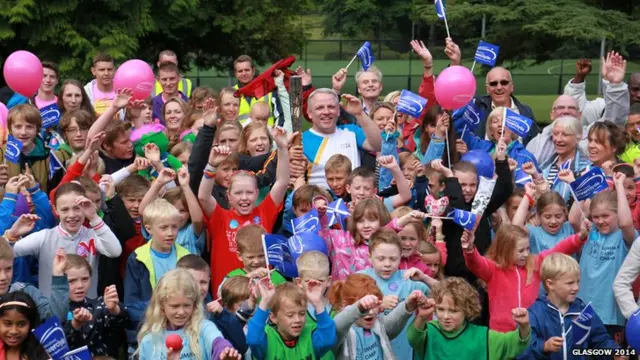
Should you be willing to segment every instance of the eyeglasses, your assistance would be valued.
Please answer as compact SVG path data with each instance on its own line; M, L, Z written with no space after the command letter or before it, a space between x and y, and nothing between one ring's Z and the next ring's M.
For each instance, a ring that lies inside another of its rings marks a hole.
M74 135L73 134L85 132L89 130L90 129L84 128L70 128L65 130L65 133Z
M491 87L495 87L499 84L503 86L506 86L510 84L512 82L508 80L501 80L499 81L492 81L487 84Z

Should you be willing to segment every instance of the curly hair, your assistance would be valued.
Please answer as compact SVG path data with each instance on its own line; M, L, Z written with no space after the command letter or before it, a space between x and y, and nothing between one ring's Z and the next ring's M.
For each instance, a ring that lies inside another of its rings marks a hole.
M442 303L444 296L450 296L457 308L463 311L467 320L472 320L480 316L481 312L481 305L480 296L477 290L472 287L467 281L459 277L450 277L438 283L433 289L432 296L436 304Z
M344 307L355 303L365 296L368 295L375 295L382 301L383 295L375 280L369 276L364 274L351 274L344 280L334 282L328 292L327 298L335 310L340 311Z

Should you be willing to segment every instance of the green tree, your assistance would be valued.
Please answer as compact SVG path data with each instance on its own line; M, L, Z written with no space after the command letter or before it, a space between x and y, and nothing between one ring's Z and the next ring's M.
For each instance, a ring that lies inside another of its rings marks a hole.
M409 16L412 5L412 0L324 0L321 7L325 16L324 25L326 35L343 35L349 37L363 37L372 36L376 39L386 38L397 38L398 34L410 29L411 20Z
M520 65L526 60L533 59L537 62L542 62L560 54L564 45L570 42L593 43L604 38L614 42L614 46L621 47L640 44L640 38L636 37L640 30L640 22L631 13L632 8L628 8L623 1L614 1L620 7L604 8L599 7L600 0L488 0L484 1L474 0L449 0L447 4L447 18L453 33L458 24L478 23L485 13L487 17L486 41L501 45L499 62L508 61ZM415 10L419 19L427 24L437 20L433 4L429 3L417 5ZM475 35L466 38L467 45L476 44L480 36L480 31L476 28ZM442 21L439 26L444 26Z
M295 53L301 49L304 35L296 16L306 3L295 0L98 0L0 0L0 61L14 51L22 49L31 51L44 60L52 60L59 64L64 77L72 77L85 80L90 76L91 56L100 51L108 52L118 61L134 58L138 58L155 63L157 55L161 50L172 49L179 54L182 68L194 62L199 65L209 67L228 68L234 57L246 53L262 64Z

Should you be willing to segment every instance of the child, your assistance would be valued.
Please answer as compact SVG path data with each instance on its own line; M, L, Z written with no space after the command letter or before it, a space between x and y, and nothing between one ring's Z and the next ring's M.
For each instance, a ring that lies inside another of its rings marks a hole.
M120 243L110 229L98 215L95 204L85 196L85 191L83 187L75 183L67 183L58 188L54 197L53 211L60 217L60 223L56 228L42 230L21 239L21 237L32 229L37 217L21 216L5 235L10 242L14 242L14 256L34 255L39 257L39 288L45 296L49 296L51 292L51 282L52 254L62 246L66 252L77 254L87 258L92 267L96 267L98 263L98 255L114 258L120 256L122 249ZM92 284L89 291L89 297L97 297L97 272L92 275ZM83 226L86 219L89 223L90 228Z
M437 247L431 243L426 241L421 241L418 245L418 251L423 264L424 263L427 269L425 273L434 279L439 280L444 279L443 268L446 261L446 257L441 253L441 249Z
M250 279L242 276L236 276L225 281L221 287L220 294L220 302L214 301L207 305L207 309L212 313L211 319L221 332L225 339L229 340L233 347L242 354L246 354L248 350L245 333L243 329L244 325L242 321L237 317L236 312L241 307L242 303L250 297Z
M315 208L318 210L314 205L314 199L324 199L327 205L331 202L332 198L328 191L317 185L313 185L305 184L291 192L287 197L285 204L285 211L283 215L282 226L280 233L288 238L293 234L293 230L291 220L295 218L299 218ZM320 221L323 229L328 224L328 216L323 216L319 213Z
M391 348L391 340L400 334L420 302L427 301L423 293L417 290L412 292L405 301L398 303L395 309L385 316L378 315L382 300L382 294L372 277L362 274L351 274L344 280L335 282L330 289L329 298L334 308L340 312L334 318L339 341L332 349L336 359L366 359L379 360L396 358Z
M529 251L529 238L527 232L520 227L512 225L503 225L497 233L493 243L487 253L486 257L480 255L474 245L474 234L466 230L461 240L467 267L480 279L486 283L487 291L489 295L490 329L501 332L507 332L515 329L516 324L509 313L509 309L520 308L527 308L534 303L540 288L540 265L546 256L552 253L559 252L571 255L579 251L587 240L588 226L584 224L579 234L572 235L561 241L551 249L544 251L538 255L531 255Z
M138 248L144 245L146 241L142 235L142 225L140 209L140 204L146 193L150 187L150 182L145 178L137 174L132 174L126 178L116 186L116 192L122 201L131 221L136 229L136 234L129 238L123 239L124 243L121 265L120 266L121 277L124 279L125 275L126 264L131 254Z
M624 174L626 177L624 182L624 186L626 197L632 211L632 217L634 224L634 228L639 231L640 227L640 158L635 162L633 167L628 164L618 164L612 167L614 174L619 172ZM613 184L609 183L611 190Z
M444 280L434 287L432 294L433 298L429 300L420 306L415 320L409 329L408 335L410 344L420 359L476 359L480 355L489 360L512 359L525 350L529 344L531 331L528 314L526 308L515 308L511 310L512 318L518 325L518 329L504 334L470 322L481 314L481 306L478 292L464 280L455 276ZM435 311L437 320L428 321Z
M266 268L263 245L262 240L262 236L267 233L261 226L252 224L243 227L238 231L236 236L237 252L236 256L243 264L243 268L238 268L228 273L225 277L221 285L216 292L220 297L220 291L222 286L227 279L237 276L244 276L250 279L266 277L269 272L272 283L277 286L287 281L278 271L271 271Z
M349 175L352 169L352 165L350 160L347 156L340 154L334 154L328 159L324 169L327 183L330 189L336 197L345 199L346 195L347 195L346 188Z
M384 204L388 211L393 211L394 208L404 205L411 200L411 191L409 183L405 178L395 157L391 155L386 156L377 157L377 162L380 166L390 170L398 190L398 194L383 199ZM353 170L349 177L346 189L351 198L351 206L355 206L359 201L371 198L376 196L377 189L375 186L375 173L367 167L362 166Z
M389 229L381 229L372 235L369 246L372 268L361 271L375 280L379 289L383 292L384 296L381 307L385 314L389 314L394 309L398 303L402 302L415 290L425 294L429 292L429 287L424 283L428 283L430 287L438 283L415 267L406 271L397 269L400 263L402 247L399 236ZM393 352L398 359L413 359L413 353L408 342L405 329L391 342Z
M191 154L193 150L193 144L194 143L190 142L183 141L178 143L171 148L170 154L180 161L183 166L188 166L188 161Z
M189 174L186 168L182 167L177 172L169 168L165 168L161 170L158 177L152 184L140 204L140 211L144 212L145 207L154 199L157 198L161 190L169 184L175 185L176 177L180 186L177 188L173 188L165 193L163 197L167 200L179 211L180 215L179 231L177 236L176 243L189 251L189 253L200 255L204 248L205 239L203 214L197 199L189 186ZM191 224L187 223L191 220Z
M179 358L210 360L226 360L235 359L240 360L241 356L221 334L213 323L204 319L203 311L199 289L194 279L186 270L176 269L166 273L159 281L154 291L137 338L140 346L136 352L140 360L166 359L173 354L173 349L165 347L165 338L171 334L176 334L182 338L183 344Z
M245 172L239 172L232 176L228 191L229 202L231 211L218 206L216 199L212 195L215 174L219 165L232 152L227 146L216 146L212 148L207 166L199 188L198 197L208 223L209 236L212 238L211 255L213 289L217 289L227 273L240 266L240 261L236 260L237 247L235 239L236 234L240 227L250 224L261 225L267 232L271 232L282 207L289 182L289 161L287 133L281 128L273 128L272 133L273 137L278 146L276 180L266 198L256 207L255 203L258 195L258 188L255 176Z
M188 254L177 260L176 268L187 270L194 278L200 290L200 295L203 300L203 306L207 307L211 300L209 292L210 280L210 267L203 258L197 255ZM205 313L206 317L210 314Z
M529 211L535 203L536 209L536 216L541 226L526 225L529 235L530 245L532 254L538 254L544 251L552 248L560 241L573 234L573 229L567 219L567 210L566 205L562 197L558 192L550 191L542 194L536 203L534 199L536 192L535 184L529 183L525 187L525 195L520 202L517 210L512 220L512 224L518 226L524 226L526 222Z
M146 207L143 216L145 229L151 236L151 240L137 249L127 259L124 285L125 289L125 303L134 326L140 321L159 279L166 273L176 268L177 261L189 253L186 249L175 243L181 219L179 211L165 199L156 199ZM134 340L129 333L129 341Z
M133 125L133 129L142 127L144 125L150 124L153 122L152 115L153 98L150 96L144 100L135 103L128 106L125 112L125 121L129 122Z
M39 325L41 319L36 304L30 296L22 292L15 292L3 296L0 300L0 341L0 356L4 359L43 360L50 358L32 332Z
M611 338L604 325L595 312L590 320L590 330L582 345L575 344L579 340L574 337L575 331L570 331L577 326L571 321L581 314L586 305L582 300L576 297L580 286L580 268L576 260L569 256L559 253L555 253L547 256L541 265L541 281L547 295L539 298L529 309L529 315L532 330L531 343L529 347L520 359L585 359L585 357L572 354L575 349L606 349L621 349Z
M240 162L240 158L239 154L234 152L224 159L219 165L215 174L215 183L212 194L220 206L224 209L229 209L229 202L227 192L228 188L229 188L232 176L239 170Z
M580 298L587 302L591 302L595 312L599 315L616 342L621 345L623 335L625 319L616 304L614 295L611 288L616 275L628 253L628 250L638 235L634 228L630 210L624 190L624 181L627 177L622 173L614 173L615 192L605 191L598 193L591 199L590 215L596 227L590 231L588 239L580 258L580 264L582 279L582 286L579 293ZM582 215L572 208L569 219L574 229ZM562 172L559 175L562 181L566 174Z
M105 289L103 298L91 299L87 297L92 271L91 266L85 258L74 254L66 255L63 249L58 249L53 262L52 275L52 298L58 297L60 301L66 300L69 304L69 313L65 324L65 335L71 349L77 348L87 345L92 356L106 356L117 357L120 344L124 344L124 328L129 319L123 305L119 303L118 293L115 286L110 286ZM68 282L68 288L63 285Z
M414 267L420 269L423 273L428 273L426 265L422 262L417 250L419 243L426 241L426 230L422 222L418 220L411 221L397 234L400 238L402 247L402 254L399 266L399 269L406 270ZM402 206L402 207L395 209L391 215L396 218L411 213L413 210L407 206Z
M260 279L258 286L261 299L258 308L248 324L247 342L250 347L253 357L257 359L299 359L320 358L336 344L336 327L325 308L324 301L322 300L324 287L320 283L314 282L309 283L304 291L294 284L286 283L274 288L267 277ZM318 322L315 329L305 327L306 319L307 303L312 303ZM266 326L268 318L275 326Z

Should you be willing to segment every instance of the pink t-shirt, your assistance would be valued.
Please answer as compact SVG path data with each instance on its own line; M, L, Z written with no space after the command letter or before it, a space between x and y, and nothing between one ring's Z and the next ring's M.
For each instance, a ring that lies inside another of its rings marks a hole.
M37 95L35 98L35 102L38 109L41 109L52 104L57 103L58 99L54 94L54 98L50 100L46 100L40 99Z
M94 108L98 116L104 113L108 109L112 102L115 98L115 91L107 92L103 92L99 90L95 82L94 82L92 87L92 91Z

